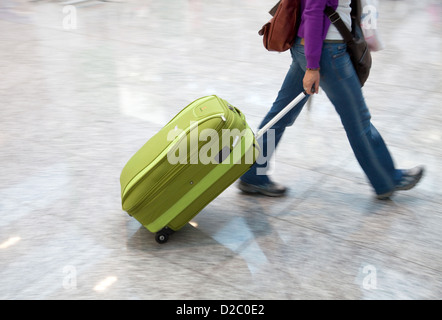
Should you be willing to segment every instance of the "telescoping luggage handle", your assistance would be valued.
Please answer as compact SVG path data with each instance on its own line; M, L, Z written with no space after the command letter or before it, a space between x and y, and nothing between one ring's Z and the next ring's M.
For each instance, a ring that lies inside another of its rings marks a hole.
M306 91L304 91L301 93L294 99L282 110L273 118L262 128L260 129L256 135L256 140L257 140L263 136L269 129L283 117L308 95Z

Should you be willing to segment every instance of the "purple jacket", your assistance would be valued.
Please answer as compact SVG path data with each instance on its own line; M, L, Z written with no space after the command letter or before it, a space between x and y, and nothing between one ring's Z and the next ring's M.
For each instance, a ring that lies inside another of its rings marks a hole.
M299 37L304 38L305 44L305 52L307 63L307 68L318 68L321 56L323 42L326 36L331 23L328 17L324 14L324 10L327 5L336 9L338 5L339 0L301 0L301 23L298 32Z

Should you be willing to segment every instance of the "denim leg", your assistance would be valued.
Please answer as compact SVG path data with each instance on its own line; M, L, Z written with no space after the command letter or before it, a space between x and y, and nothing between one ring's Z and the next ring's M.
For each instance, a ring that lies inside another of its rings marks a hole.
M261 153L256 163L241 178L242 181L253 184L264 184L270 182L266 173L269 168L270 163L269 161L273 154L287 126L291 126L298 116L307 100L307 97L302 101L271 128L258 142L261 148ZM271 109L264 118L259 127L262 128L297 96L303 91L303 87L302 83L305 71L301 66L305 66L305 57L298 58L297 52L304 48L297 48L301 44L296 44L291 50L293 60L276 99ZM304 58L304 63L301 62Z
M340 117L351 146L358 161L378 195L393 190L395 186L400 179L402 174L402 170L396 170L391 156L383 139L371 122L371 115L366 105L358 79L346 50L345 45L341 44L324 44L321 60L321 86L334 106Z

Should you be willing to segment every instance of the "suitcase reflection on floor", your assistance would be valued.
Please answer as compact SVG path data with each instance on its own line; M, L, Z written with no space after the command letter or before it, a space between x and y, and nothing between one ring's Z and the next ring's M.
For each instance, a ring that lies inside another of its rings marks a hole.
M182 260L181 248L185 248L188 253L187 258L191 260L209 247L212 254L211 256L215 261L219 259L225 261L226 255L232 258L238 257L242 263L244 272L254 274L267 267L270 263L269 259L261 248L259 239L271 235L275 231L268 223L264 215L260 215L259 219L256 218L257 212L248 212L243 216L234 216L238 213L231 211L229 206L228 212L224 212L222 208L225 202L234 203L228 194L228 197L213 202L213 204L206 208L202 215L186 224L175 236L173 240L173 245L169 246L160 246L152 242L147 241L149 238L149 234L145 228L140 226L137 229L128 239L128 246L134 249L149 253L159 250L164 254L164 250L171 253L167 255L170 259L174 259L173 253L179 254ZM133 227L136 227L134 223L130 222Z

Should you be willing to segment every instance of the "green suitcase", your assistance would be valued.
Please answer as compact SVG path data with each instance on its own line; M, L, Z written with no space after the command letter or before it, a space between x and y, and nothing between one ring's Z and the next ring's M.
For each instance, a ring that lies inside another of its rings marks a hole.
M216 96L208 96L199 99L187 106L145 144L128 162L122 171L120 179L123 210L136 219L151 232L156 234L155 240L160 243L166 242L171 234L184 226L209 203L234 182L252 166L259 154L259 148L254 135L241 112L226 101Z

